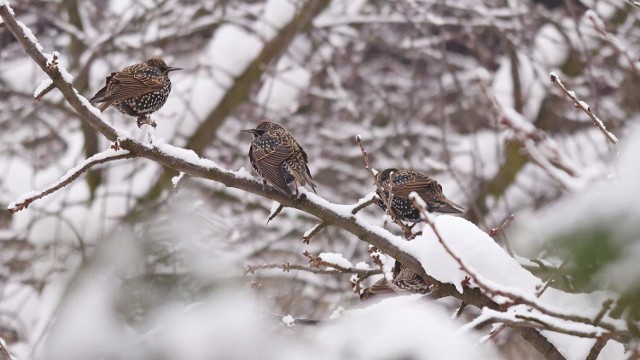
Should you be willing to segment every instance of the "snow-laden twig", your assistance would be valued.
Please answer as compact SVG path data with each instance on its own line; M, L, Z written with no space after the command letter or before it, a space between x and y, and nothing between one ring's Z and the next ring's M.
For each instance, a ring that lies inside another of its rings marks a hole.
M623 43L623 42L607 31L604 22L600 18L595 11L590 9L585 12L585 16L587 16L594 26L595 30L602 36L602 38L613 46L619 54L621 54L625 58L632 68L636 75L640 76L640 67L637 61L633 59L637 57L629 53L628 46Z
M314 236L327 226L328 224L324 222L321 223L316 225L312 228L306 231L303 235L303 243L308 244L313 236Z
M538 311L542 315L588 326L592 326L600 329L597 335L607 332L610 337L620 338L626 336L626 331L620 329L610 323L601 321L596 324L594 319L574 314L565 313L557 309L551 308L539 302L535 294L516 293L510 289L504 289L500 285L482 277L473 269L466 264L459 255L457 255L444 239L436 226L431 214L426 211L426 203L417 193L413 192L408 195L420 213L423 220L432 230L440 244L447 253L471 279L475 285L479 287L485 294L489 294L492 298L503 297L509 300L506 304L515 305L519 304L526 305Z
M7 210L12 214L17 212L26 208L34 201L42 198L68 185L93 166L111 161L132 158L135 156L124 150L117 151L112 149L109 149L105 151L94 155L87 159L77 166L71 169L54 184L43 190L26 193L18 200L9 204Z
M304 271L316 274L329 275L352 274L356 274L365 277L369 277L374 275L383 274L382 270L377 268L373 269L362 269L354 267L338 269L332 265L333 269L323 268L319 268L315 266L297 264L286 263L282 264L273 264L247 265L245 268L245 273L252 274L258 270L269 269L279 269L285 272L289 272L292 270Z
M600 131L608 142L616 147L618 140L616 136L607 130L604 124L592 111L589 105L585 102L578 99L574 92L566 89L561 80L553 71L550 75L551 82L555 84L559 89L563 91L568 98L572 100L575 106L580 109L588 115L591 119L593 123Z

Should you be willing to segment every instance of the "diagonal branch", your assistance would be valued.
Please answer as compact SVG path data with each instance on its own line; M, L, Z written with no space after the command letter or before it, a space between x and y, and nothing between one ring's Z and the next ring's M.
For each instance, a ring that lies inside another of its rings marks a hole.
M588 104L583 101L579 100L573 91L567 90L560 79L553 71L550 75L551 82L555 84L570 100L572 100L575 106L587 114L591 119L593 123L600 131L604 136L607 141L615 147L617 145L618 141L617 137L606 129L606 128L602 121L592 112L591 108Z
M34 201L42 198L68 185L93 166L104 163L117 160L133 158L134 156L127 152L110 149L97 154L87 159L79 165L69 170L58 182L39 192L33 192L23 195L21 199L8 205L8 211L13 214L26 208Z

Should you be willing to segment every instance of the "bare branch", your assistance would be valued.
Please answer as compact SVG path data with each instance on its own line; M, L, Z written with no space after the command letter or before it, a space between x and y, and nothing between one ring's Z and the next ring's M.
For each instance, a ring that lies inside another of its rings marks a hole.
M580 109L588 115L591 119L594 125L598 128L605 138L609 143L615 146L617 145L618 141L617 137L606 129L605 125L603 123L592 111L588 104L578 99L573 91L570 91L566 89L561 80L553 71L550 75L551 82L555 84L558 88L562 90L569 99L572 100L575 106Z
M589 19L592 23L597 32L601 35L603 39L609 43L615 48L618 53L623 55L632 68L636 75L640 76L640 68L634 58L629 52L627 47L618 39L606 30L604 23L597 14L597 13L592 10L588 10L585 14ZM631 3L637 6L637 2L631 1Z
M93 166L104 163L117 160L133 158L135 156L128 152L117 151L110 149L100 153L99 153L87 159L80 165L68 171L59 181L47 188L39 192L27 194L17 201L9 204L8 211L13 214L26 208L34 201L42 198L68 185Z
M245 268L245 272L249 274L255 273L255 271L265 269L279 269L285 272L289 272L292 270L304 271L316 274L329 275L356 274L361 276L368 277L382 273L382 269L371 269L343 268L338 269L338 265L326 263L326 264L334 269L324 269L311 265L285 263L283 264L273 264L251 265L247 265Z
M329 224L323 222L319 224L308 230L303 236L303 243L308 244L313 236L314 236Z

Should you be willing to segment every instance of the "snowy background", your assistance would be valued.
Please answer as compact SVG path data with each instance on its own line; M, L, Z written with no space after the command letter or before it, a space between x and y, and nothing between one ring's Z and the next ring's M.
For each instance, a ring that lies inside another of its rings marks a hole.
M302 242L321 221L304 212L288 208L266 224L277 205L269 199L212 181L186 176L146 159L125 159L96 167L67 186L16 213L0 212L0 336L15 359L222 359L544 359L518 328L535 329L567 359L623 359L637 357L640 338L640 197L636 194L640 178L639 78L640 10L627 0L396 0L329 0L203 1L152 0L66 1L10 0L16 18L29 28L47 53L58 52L79 93L91 98L110 72L157 55L183 71L171 73L173 89L166 105L156 114L156 143L185 147L229 170L251 169L247 156L251 136L239 132L266 118L287 127L308 154L319 197L308 197L336 212L376 191L354 137L360 134L375 169L411 167L439 181L447 197L469 209L462 217L436 216L436 234L424 223L414 228L424 233L407 243L397 225L384 223L383 212L373 205L359 212L357 220L394 241L397 246L418 260L429 276L461 293L476 289L500 308L469 306L457 317L460 301L455 295L437 299L412 294L361 303L357 292L390 274L395 260L337 226L323 226L307 243ZM110 142L84 122L56 89L36 102L32 97L51 82L0 22L0 204L5 208L29 191L45 189L90 156L110 148ZM110 108L101 117L144 142L150 135L131 119ZM549 76L553 72L566 88L568 95ZM353 289L359 272L369 275Z

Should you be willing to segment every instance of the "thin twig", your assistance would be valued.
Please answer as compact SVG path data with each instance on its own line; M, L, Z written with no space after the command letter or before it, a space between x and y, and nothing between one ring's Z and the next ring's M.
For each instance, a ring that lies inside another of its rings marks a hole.
M271 214L267 220L266 224L267 224L272 220L284 209L284 205L281 203L279 203L278 208L272 213Z
M303 243L308 244L313 236L314 236L318 233L328 225L326 222L321 222L323 223L318 224L308 231L303 235Z
M34 95L34 100L39 101L47 94L54 89L55 89L55 85L53 83L49 85L46 88Z
M355 215L360 211L365 208L373 204L377 204L377 200L376 196L375 196L370 199L356 206L351 212L354 216Z
M7 210L12 214L17 212L26 208L34 201L42 198L68 185L93 166L111 161L131 158L136 157L131 153L112 155L114 156L105 156L106 152L115 152L112 150L107 150L107 151L93 156L84 161L82 166L71 170L60 179L57 183L35 194L20 200L9 205Z
M283 264L273 264L251 265L247 265L244 271L248 274L254 274L257 270L268 269L279 269L285 272L289 272L292 270L304 271L316 274L329 275L352 274L356 274L361 276L368 277L382 273L381 269L363 269L338 267L338 265L328 263L326 264L334 269L325 269L310 265L285 263Z
M550 75L551 82L555 84L558 88L562 90L567 97L572 100L575 106L580 109L588 115L591 119L593 123L600 131L608 142L616 147L618 140L616 136L607 130L604 124L592 111L588 104L578 99L574 92L566 89L561 80L553 71Z
M640 76L640 68L635 59L634 61L635 56L631 55L628 50L628 47L623 44L620 40L607 31L603 21L599 17L596 12L592 10L588 10L585 14L589 19L592 23L597 32L602 36L602 38L613 46L619 54L620 54L625 58L632 68L636 75Z
M567 262L565 258L560 265L556 267L549 278L545 283L536 293L536 297L538 297L538 298L548 289L551 284L556 278L560 271L566 264Z
M505 231L506 227L512 223L514 219L514 215L510 214L502 223L502 224L497 227L490 230L489 234L491 237L495 237L501 234L504 246L508 254L512 257L514 257L514 254L510 246L509 241L506 235Z

